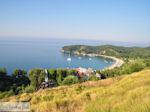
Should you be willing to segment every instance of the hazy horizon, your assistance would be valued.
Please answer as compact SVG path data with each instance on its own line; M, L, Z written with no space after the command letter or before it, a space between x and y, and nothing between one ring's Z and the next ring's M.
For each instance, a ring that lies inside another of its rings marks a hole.
M117 41L106 40L96 39L88 39L82 38L84 39L74 38L58 38L50 37L52 38L41 37L37 38L33 37L12 37L14 38L10 37L5 37L7 38L0 38L1 43L6 42L31 42L35 43L36 42L47 43L51 43L52 41L56 44L58 42L64 42L64 45L71 45L71 43L74 45L96 45L94 46L101 45L114 45L118 46L133 47L150 47L150 42L133 42Z
M109 41L125 42L134 43L138 43L143 44L147 43L147 46L150 42L150 31L149 33L150 25L150 0L126 0L122 1L118 0L73 0L71 1L67 0L63 1L63 0L50 1L46 0L42 1L38 0L12 0L14 1L1 0L0 3L0 39L13 39L17 38L25 40L32 39L37 39L44 38L51 39L55 38L66 39L100 40Z

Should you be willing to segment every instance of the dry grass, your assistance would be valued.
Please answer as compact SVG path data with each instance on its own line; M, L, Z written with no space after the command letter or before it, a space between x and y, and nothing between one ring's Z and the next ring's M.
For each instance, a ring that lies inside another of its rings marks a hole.
M31 105L32 111L39 112L150 112L150 69L146 70L144 70L140 72L129 75L114 78L110 78L105 80L95 81L86 82L82 84L77 84L70 86L64 86L51 89L40 90L40 91L30 94L25 93L20 95L11 97L4 99L0 100L3 101L30 101Z

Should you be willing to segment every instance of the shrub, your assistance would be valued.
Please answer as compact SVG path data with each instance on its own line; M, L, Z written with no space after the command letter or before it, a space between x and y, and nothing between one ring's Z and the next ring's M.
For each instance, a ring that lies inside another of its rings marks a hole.
M56 80L58 85L61 85L62 83L63 78L62 73L62 69L57 69L57 71Z
M29 78L31 82L31 84L36 90L40 84L44 81L45 77L45 73L43 69L37 68L35 69L30 70L29 74Z
M113 77L125 74L130 74L134 72L137 72L145 68L146 66L146 62L145 64L144 60L140 59L135 59L137 60L134 60L128 63L123 64L121 67L112 69L110 70L108 69L100 72L100 73L105 75L107 77Z
M13 90L15 95L22 93L24 93L25 87L23 86L19 86L14 89L16 90Z
M35 91L35 88L31 85L29 86L27 86L24 91L24 92L29 93L31 93Z
M69 85L73 84L78 83L78 78L74 76L70 76L72 75L68 76L63 80L62 84L65 85Z
M0 92L0 99L8 97L14 95L14 94L13 90L9 90L11 91Z
M49 78L55 80L56 80L56 69L48 69Z
M67 71L67 75L74 75L76 72L76 70L72 69L68 69Z
M92 81L96 81L100 79L95 76L96 75L91 75L88 80Z
M6 68L0 68L0 75L6 75L7 73L7 72Z
M27 71L19 69L15 69L12 74L12 76L17 77L17 78L20 77L25 76L27 73Z

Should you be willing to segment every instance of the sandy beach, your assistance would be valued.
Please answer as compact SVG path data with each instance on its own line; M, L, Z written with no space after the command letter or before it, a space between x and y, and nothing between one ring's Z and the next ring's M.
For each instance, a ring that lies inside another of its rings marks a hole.
M114 64L113 64L110 66L104 69L114 69L112 68L123 66L121 65L125 62L124 61L118 58L111 56L104 55L94 54L83 54L90 57L93 57L98 56L111 59L115 61Z
M124 61L118 58L110 56L102 55L98 55L106 58L109 58L115 61L115 63L110 66L104 69L114 69L112 68L123 66L121 65L125 62Z

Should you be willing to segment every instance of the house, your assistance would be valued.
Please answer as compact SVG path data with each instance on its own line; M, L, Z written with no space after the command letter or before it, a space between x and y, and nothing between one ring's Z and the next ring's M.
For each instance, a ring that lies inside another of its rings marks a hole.
M80 68L76 68L78 78L79 77L83 77L84 79L88 79L89 77L93 72L94 71L90 68L86 69L87 68L78 67Z

